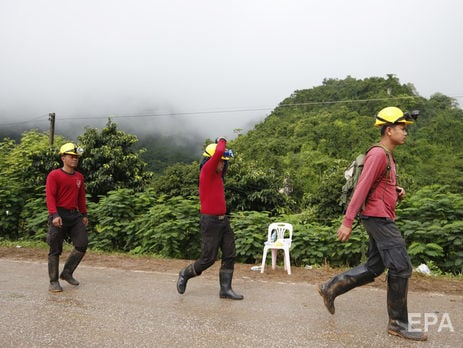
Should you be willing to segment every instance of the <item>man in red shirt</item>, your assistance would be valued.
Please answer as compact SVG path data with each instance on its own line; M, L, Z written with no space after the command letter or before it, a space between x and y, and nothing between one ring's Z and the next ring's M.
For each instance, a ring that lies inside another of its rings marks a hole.
M48 258L48 267L50 282L49 291L54 292L59 292L63 291L58 279L59 267L59 258L62 252L63 247L63 243L66 237L70 237L74 246L65 264L62 272L59 278L64 280L73 285L79 285L79 282L73 278L73 273L81 261L86 251L88 244L88 235L86 229L88 223L84 180L83 175L76 170L80 156L84 150L77 147L72 143L66 143L60 149L61 159L63 163L62 168L53 170L48 174L46 184L46 201L49 214L47 241L50 247Z
M215 144L208 145L203 155L203 160L200 166L199 191L200 203L200 226L202 243L201 248L201 254L200 258L180 271L177 286L177 291L181 294L185 293L187 282L190 278L200 275L205 270L214 264L217 258L219 248L221 249L222 255L221 266L219 274L220 284L220 298L238 300L242 300L243 296L235 293L231 286L234 268L234 260L236 256L234 233L231 228L228 217L226 214L226 205L223 179L227 169L229 158L234 156L231 150L226 150L226 139L220 136Z
M347 241L351 234L353 222L360 210L360 218L369 236L368 258L367 262L341 274L337 275L327 282L319 286L319 292L323 299L326 307L331 314L335 313L334 301L336 297L356 287L371 282L387 268L388 272L387 306L389 318L388 333L394 335L408 339L422 341L428 338L423 332L409 328L407 303L408 281L412 272L412 266L406 248L405 241L395 223L395 210L397 201L404 198L405 190L396 183L396 168L392 153L396 146L404 144L407 136L406 124L413 124L412 120L416 118L402 112L398 107L388 107L381 110L376 117L375 126L381 127L381 135L380 146L374 147L367 153L364 163L364 167L341 225L337 231L338 239L342 242ZM389 162L386 157L389 156ZM390 168L387 167L390 162Z

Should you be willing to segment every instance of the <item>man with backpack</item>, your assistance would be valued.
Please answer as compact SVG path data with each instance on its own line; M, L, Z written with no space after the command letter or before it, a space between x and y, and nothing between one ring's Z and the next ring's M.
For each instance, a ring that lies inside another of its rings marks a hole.
M392 153L395 147L404 144L407 136L406 125L411 124L418 114L409 115L396 107L386 107L380 111L376 117L375 126L381 127L381 136L380 143L369 149L365 157L364 166L341 225L337 232L338 239L342 242L347 241L351 235L353 223L359 213L359 217L369 236L368 260L363 264L335 276L327 282L320 285L318 290L324 301L325 306L332 315L335 311L334 302L336 297L356 287L372 282L378 276L388 269L387 306L389 321L387 330L389 334L412 340L423 341L427 339L426 334L409 326L407 303L408 281L412 273L412 266L406 248L405 241L395 223L395 212L397 201L404 198L405 190L396 183L396 168Z

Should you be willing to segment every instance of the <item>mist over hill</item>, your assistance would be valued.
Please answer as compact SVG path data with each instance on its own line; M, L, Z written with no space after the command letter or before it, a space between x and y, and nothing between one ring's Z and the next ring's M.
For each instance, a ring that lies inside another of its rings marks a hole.
M148 164L148 169L158 173L173 163L189 163L199 159L205 142L221 135L227 136L240 155L256 161L261 165L277 168L286 165L287 171L298 170L286 164L288 154L299 156L305 154L306 160L319 154L318 159L325 157L346 160L376 140L377 136L376 128L371 127L376 112L386 105L395 105L407 110L418 108L423 112L409 137L409 151L398 149L399 154L403 152L406 157L430 146L435 150L457 143L455 156L461 153L461 135L460 120L461 111L455 99L437 93L428 100L420 96L412 84L401 84L398 78L389 74L386 78L376 77L357 79L350 76L342 80L326 78L321 85L308 89L297 90L277 104L276 108L268 115L262 110L247 122L245 127L222 134L210 129L204 116L186 115L174 111L170 114L157 114L155 109L147 109L135 115L114 115L94 117L81 114L71 118L56 113L55 132L74 142L88 128L102 129L110 118L122 131L138 136L137 148L146 148L143 158ZM48 132L50 125L48 114L38 116L28 121L2 121L0 139L7 137L19 141L23 132L32 129ZM419 161L426 167L430 161L429 155L426 161L419 157L407 160L407 165ZM425 182L445 180L438 174L436 178ZM443 126L446 132L436 133ZM447 138L447 145L441 142ZM234 115L230 113L224 120Z

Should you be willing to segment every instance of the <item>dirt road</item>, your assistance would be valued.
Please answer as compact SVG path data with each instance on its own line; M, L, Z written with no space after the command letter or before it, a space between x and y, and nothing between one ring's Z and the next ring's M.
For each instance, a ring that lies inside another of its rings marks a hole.
M185 295L179 295L175 289L178 268L152 270L94 264L91 256L81 264L75 275L82 283L76 288L62 281L63 293L48 293L47 266L44 260L27 260L9 257L0 255L0 342L2 347L185 347L400 347L460 347L463 329L463 296L458 294L460 283L456 282L456 294L433 292L411 291L409 295L409 310L418 328L427 328L430 338L428 342L417 343L386 335L386 291L380 287L361 287L336 299L336 313L333 317L327 312L316 290L316 285L277 271L257 275L237 269L233 285L234 289L246 296L243 301L222 300L218 296L217 270L216 265L200 277L190 280ZM176 259L177 266L186 262Z

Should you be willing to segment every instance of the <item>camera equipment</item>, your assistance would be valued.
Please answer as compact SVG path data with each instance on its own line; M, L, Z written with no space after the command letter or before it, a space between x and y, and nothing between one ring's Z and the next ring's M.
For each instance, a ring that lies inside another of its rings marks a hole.
M410 112L412 113L406 112L405 111L404 116L407 121L411 121L414 120L415 122L420 114L420 111L418 110L414 110Z
M224 155L224 157L233 158L234 156L234 154L232 150L230 148L229 150L225 150L223 157Z

